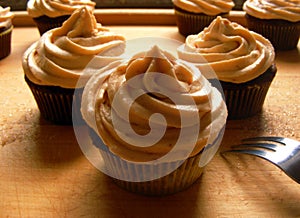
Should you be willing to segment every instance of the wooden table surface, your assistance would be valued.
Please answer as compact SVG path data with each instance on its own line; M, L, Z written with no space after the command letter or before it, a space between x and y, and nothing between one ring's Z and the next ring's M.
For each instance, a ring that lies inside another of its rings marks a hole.
M75 138L72 126L56 126L42 119L40 115L32 95L24 80L21 64L21 58L25 49L39 38L38 32L35 27L15 27L13 31L12 46L12 52L10 56L0 61L0 102L1 106L0 121L0 217L300 217L300 185L289 178L276 167L263 160L252 156L231 154L223 156L218 152L206 168L202 177L190 188L177 194L163 197L148 197L130 193L116 186L109 178L94 167L83 154ZM300 93L299 89L300 81L299 69L300 65L300 44L296 50L283 52L277 52L276 61L278 72L272 84L266 99L262 113L248 119L228 122L220 151L224 150L246 137L268 135L291 137L300 140ZM111 30L126 35L127 39L145 36L161 36L184 41L183 37L179 35L175 26L109 26Z

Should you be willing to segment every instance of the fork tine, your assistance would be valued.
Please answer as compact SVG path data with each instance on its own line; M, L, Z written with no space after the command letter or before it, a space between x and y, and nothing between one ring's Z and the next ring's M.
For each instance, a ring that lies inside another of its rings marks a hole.
M296 140L289 138L284 137L268 136L263 136L259 137L256 137L244 139L241 141L271 141L279 143L284 145L288 145L293 147L297 147L299 146L299 142Z
M262 148L267 149L272 151L276 151L277 145L270 143L262 143L258 142L256 143L245 143L237 145L232 146L232 148L235 148L233 149L238 148L246 147L257 148Z
M287 143L286 138L282 137L268 136L262 136L260 137L255 137L243 139L242 141L271 141L280 143L284 145Z

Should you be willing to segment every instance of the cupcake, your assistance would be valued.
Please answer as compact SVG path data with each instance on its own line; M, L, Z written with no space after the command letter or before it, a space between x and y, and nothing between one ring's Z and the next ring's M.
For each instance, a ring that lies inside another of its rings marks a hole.
M226 120L227 114L226 106L219 91L211 85L200 73L198 69L193 66L177 60L174 56L155 45L148 51L139 53L128 60L125 60L116 67L107 69L105 74L101 72L92 76L84 88L81 112L90 130L90 136L94 145L98 148L102 156L107 174L120 186L125 189L136 193L148 195L163 195L175 193L185 189L194 183L202 174L204 167L213 156L220 143Z
M290 50L296 48L299 40L300 32L300 0L248 0L243 4L243 9L246 13L247 24L249 29L254 31L262 35L270 40L276 50Z
M62 26L62 23L67 20L76 9L86 6L89 10L93 11L95 7L95 3L89 0L29 0L27 4L27 10L28 14L33 20L37 26L39 31L40 35L51 29Z
M10 54L11 50L11 36L13 28L12 21L12 17L13 19L14 15L11 11L10 13L10 7L8 7L4 8L0 6L0 59L2 59L6 57Z
M207 68L211 69L210 75L205 75L213 84L219 83L224 93L227 106L229 119L241 119L249 117L256 114L261 111L267 93L270 85L277 71L274 61L275 55L274 49L270 41L259 34L251 31L236 23L232 22L225 18L217 17L210 25L197 35L191 35L187 37L185 43L178 48L178 54L179 58L194 64L201 72L207 72Z
M23 57L23 67L25 74L25 79L31 90L34 96L42 116L46 119L58 124L72 124L72 101L74 96L73 113L80 115L80 108L81 92L86 82L92 74L110 63L120 59L119 55L121 55L125 49L125 38L121 35L111 32L96 21L95 17L87 7L84 7L76 10L68 20L64 23L62 27L53 29L48 31L35 43L28 48Z
M217 16L222 15L222 16L228 14L230 10L235 6L233 0L221 0L217 1L213 0L200 0L196 1L188 0L172 0L173 2L175 13L176 23L178 27L179 32L184 36L190 35L191 34L195 34L201 31L211 23Z

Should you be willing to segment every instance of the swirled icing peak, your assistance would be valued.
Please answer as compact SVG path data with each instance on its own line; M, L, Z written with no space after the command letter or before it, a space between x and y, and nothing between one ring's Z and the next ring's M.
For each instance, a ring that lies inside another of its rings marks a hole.
M234 6L234 4L233 0L217 0L219 1L213 0L173 0L174 5L186 11L192 12L195 13L203 13L209 15L216 15L229 12Z
M300 20L300 0L247 0L243 5L243 10L248 14L257 18L264 19L280 19L289 21L294 22L299 22Z
M14 16L14 14L10 11L10 7L8 7L4 8L0 6L0 28L9 28L12 24L12 19Z
M88 7L89 10L94 10L95 6L95 2L93 2L90 0L29 0L27 4L27 10L28 14L32 17L39 17L45 15L49 17L57 17L65 15L71 15L75 10L84 6Z
M220 94L200 73L198 69L193 66L179 61L173 56L154 45L149 51L141 53L113 68L108 70L107 76L103 78L103 73L95 74L88 82L83 94L83 99L89 99L89 102L83 100L81 110L84 118L90 126L96 130L110 150L121 158L132 161L147 161L154 160L168 153L175 145L179 137L183 137L186 144L195 137L195 141L189 155L191 156L198 153L207 145L210 134L218 133L225 123L227 113L225 104ZM188 150L187 146L180 149L179 153ZM186 134L180 135L182 130L188 130ZM143 146L149 143L148 139L152 142L150 146ZM155 113L164 116L154 116Z
M124 36L111 32L100 24L96 20L92 12L85 7L82 7L74 12L70 18L63 23L62 27L53 29L43 34L39 41L30 47L24 55L24 60L25 72L28 78L36 84L47 85L54 85L69 88L75 88L76 86L83 86L91 75L96 71L114 61L120 59L118 56L124 52L125 46L125 40ZM80 84L76 83L80 77Z
M210 25L197 35L191 35L186 38L185 44L178 48L178 54L179 58L194 63L201 71L208 65L212 68L219 80L228 82L241 83L249 81L257 77L263 73L273 64L275 56L274 49L271 43L266 39L260 35L251 31L236 23L232 22L225 18L218 16Z

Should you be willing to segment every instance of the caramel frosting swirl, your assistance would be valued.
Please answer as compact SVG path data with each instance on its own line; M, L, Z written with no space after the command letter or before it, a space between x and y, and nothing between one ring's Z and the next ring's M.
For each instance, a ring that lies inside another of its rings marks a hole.
M95 6L95 2L93 2L89 0L29 0L27 4L27 10L28 14L32 17L39 17L45 15L49 17L57 17L66 15L70 15L76 10L81 7L85 6L90 10L94 10Z
M249 81L257 77L263 73L274 63L275 53L272 44L266 39L260 35L245 28L237 23L231 22L228 19L218 16L210 25L197 35L191 35L186 38L185 44L178 48L178 55L180 59L194 63L203 73L207 66L211 67L218 79L222 81L236 83L241 83Z
M243 10L248 14L254 17L262 19L277 19L286 20L292 22L299 22L300 20L300 0L284 0L286 1L278 0L247 0L243 5Z
M85 120L99 135L111 152L126 160L140 162L155 160L167 154L175 145L183 129L191 130L187 135L183 136L186 143L196 135L195 143L190 151L189 156L197 155L211 140L210 134L214 140L225 124L227 115L226 107L221 95L200 73L194 66L180 61L170 54L162 50L157 46L153 46L149 51L140 53L129 60L121 62L117 67L109 67L105 73L95 74L88 82L84 90L81 111ZM154 132L153 138L160 134L164 126L165 131L161 138L150 146L142 146L148 142L143 138L136 137L136 133L141 137ZM185 147L176 152L172 158L178 158L177 154L186 152L189 148ZM154 118L154 113L164 116L165 122L159 117ZM126 120L126 110L129 114ZM172 94L176 96L174 101ZM183 122L185 118L189 122ZM192 133L195 128L196 134ZM199 129L195 127L200 124ZM178 104L177 99L181 99Z
M23 59L23 66L26 76L34 83L42 85L51 85L60 86L66 88L73 88L83 86L91 75L103 67L114 61L120 59L119 55L123 53L125 49L125 38L121 35L111 32L106 28L97 22L91 11L84 7L75 11L69 19L59 28L53 29L43 34L39 41L31 46L26 52ZM77 84L78 79L79 83Z
M173 0L173 4L179 8L183 9L183 10L195 13L203 13L209 15L216 15L229 12L234 6L234 2L231 0L218 0L220 1L212 0Z
M4 8L0 6L0 28L10 28L8 27L12 26L12 19L14 16L14 14L10 11L10 7L8 7Z

